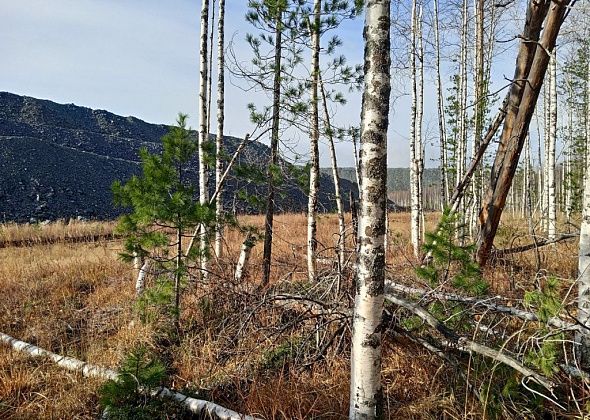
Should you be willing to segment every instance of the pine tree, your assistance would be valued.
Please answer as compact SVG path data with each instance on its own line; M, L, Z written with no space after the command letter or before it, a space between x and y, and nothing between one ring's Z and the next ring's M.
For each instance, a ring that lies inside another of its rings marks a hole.
M196 248L186 257L183 252L182 239L187 231L202 225L209 228L215 221L215 211L209 206L195 202L196 192L189 175L192 159L197 149L197 143L191 137L186 125L187 115L180 114L177 121L177 126L171 128L169 133L162 138L162 154L152 154L146 149L140 149L142 174L133 177L123 185L119 180L112 185L116 204L131 209L131 213L122 216L117 229L127 236L123 258L129 261L136 255L142 258L151 260L158 269L163 269L172 276L174 295L173 311L176 324L178 324L180 313L180 303L182 283L187 274L187 260L192 260L204 251Z

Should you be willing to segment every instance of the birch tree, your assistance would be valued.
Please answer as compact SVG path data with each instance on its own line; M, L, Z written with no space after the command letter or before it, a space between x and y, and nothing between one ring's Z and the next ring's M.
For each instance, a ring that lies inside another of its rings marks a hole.
M223 146L225 106L225 9L225 0L219 0L218 35L218 64L217 103L217 125L216 148L216 188L217 192L216 205L216 217L217 221L215 233L215 253L218 258L222 256L223 246L223 203L224 195L221 180L223 173L223 155L224 151Z
M586 168L584 182L582 220L580 230L579 254L578 263L578 319L588 330L590 327L590 148L588 148L586 155ZM576 337L576 342L581 344L579 354L583 366L587 368L590 364L590 334L586 331L583 333L578 333ZM586 90L587 88L586 97L587 102L586 113L586 121L587 127L590 126L590 83L587 83ZM587 65L588 67L588 76L590 82L590 58Z
M318 201L319 183L320 174L319 171L319 103L318 94L320 67L319 59L320 55L321 5L321 0L314 0L313 22L310 26L310 30L312 38L312 54L311 67L312 71L311 94L311 109L312 122L310 144L310 156L311 164L309 181L309 185L307 233L307 253L308 279L313 282L316 277L317 222L316 217Z
M486 102L485 98L487 85L484 72L484 0L474 0L475 10L475 37L474 60L475 64L474 71L474 126L472 146L472 156L475 155L480 145L484 127L484 122L486 110ZM476 234L477 226L477 214L481 206L481 183L482 171L478 170L474 175L471 185L472 195L472 201L469 211L470 223L470 233L473 238Z
M365 41L364 60L365 64L364 87L361 117L361 186L363 198L359 223L360 249L358 263L358 273L353 320L351 363L351 381L349 418L354 419L372 419L381 418L383 414L383 396L380 378L381 372L381 327L384 298L384 248L387 170L387 132L389 121L389 102L391 89L390 78L390 0L375 0L366 3L364 33Z
M207 107L208 101L207 95L208 81L208 38L209 16L209 0L202 0L200 27L200 56L199 69L200 73L199 94L199 129L198 144L199 166L199 203L203 206L208 205L208 196L206 144L208 141L208 111ZM201 250L205 255L208 247L205 228L203 226L200 233L201 245ZM208 259L204 254L201 259L201 265L202 275L205 280L208 276Z
M422 88L423 72L422 59L417 52L421 43L417 38L422 36L420 29L421 12L418 9L417 0L412 2L411 25L410 66L411 70L412 86L411 124L410 129L410 157L411 161L410 170L411 219L411 241L415 257L419 258L420 252L422 225L422 208L421 201L423 161L422 140Z
M469 9L467 0L463 0L461 16L462 21L459 65L458 92L458 131L456 149L457 153L456 160L456 186L460 183L465 173L467 154L467 50L468 18ZM460 227L457 232L462 242L464 233L462 227L465 223L465 200L462 199L459 206L459 218L458 222Z
M435 66L436 78L437 104L439 131L440 162L441 178L441 199L443 208L447 205L450 193L448 176L447 171L448 167L447 150L447 138L443 89L442 85L440 63L441 62L440 53L441 47L440 42L439 19L439 0L434 0L434 20L433 24L434 28L435 46Z
M554 240L556 236L556 191L555 168L555 159L557 135L557 88L556 53L554 49L551 53L549 68L549 127L547 153L547 206L547 230L549 240Z

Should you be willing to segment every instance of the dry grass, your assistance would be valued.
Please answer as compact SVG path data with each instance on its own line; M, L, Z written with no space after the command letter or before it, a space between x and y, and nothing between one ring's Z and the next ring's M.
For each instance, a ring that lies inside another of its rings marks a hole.
M50 245L0 249L0 331L59 353L71 355L93 363L116 368L124 355L139 344L153 348L162 347L156 328L140 323L133 311L134 292L131 267L118 259L120 241L80 244L59 243ZM183 297L183 333L179 342L165 344L165 349L173 365L172 386L179 389L200 390L202 395L240 411L252 413L264 418L312 418L333 419L346 418L348 407L348 356L346 352L330 353L325 361L303 370L288 364L281 369L262 370L260 366L264 359L280 342L264 328L280 323L280 313L266 309L237 341L238 333L245 316L230 290L218 286L187 291ZM384 352L383 375L388 418L478 418L478 405L465 401L464 390L455 384L456 373L440 364L434 356L399 338L389 337ZM96 394L100 381L89 380L0 348L0 418L93 418L98 411ZM289 214L276 217L272 283L306 281L305 260L306 224L305 214ZM416 264L409 243L409 214L390 214L390 234L387 261L390 275L397 280L415 282L413 269ZM486 274L494 290L521 295L524 289L534 286L537 258L528 253L515 256ZM0 228L3 239L58 238L112 231L113 224L76 223L67 225L60 223L39 227L10 225ZM575 245L571 242L540 250L542 265L556 275L570 279L575 266ZM244 234L230 229L226 234L227 253L214 267L219 278L231 276ZM322 255L333 259L338 220L332 215L320 216L318 238ZM511 221L514 228L501 232L500 242L504 244L527 242L526 229ZM253 250L248 281L256 284L261 276L262 247L259 243ZM243 216L239 223L262 227L262 217ZM427 214L427 228L434 228L438 214ZM334 267L320 264L320 272L329 273Z
M112 234L115 226L115 222L88 222L84 221L70 220L69 222L61 221L45 224L20 224L12 223L0 224L0 246L29 245L65 242L90 240L108 236Z

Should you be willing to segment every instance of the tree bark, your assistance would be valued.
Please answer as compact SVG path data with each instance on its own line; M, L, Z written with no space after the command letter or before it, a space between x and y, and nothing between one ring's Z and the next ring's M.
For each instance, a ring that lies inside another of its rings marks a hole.
M149 266L149 260L146 259L143 263L138 272L136 282L135 288L136 292L136 297L138 297L142 295L145 289L145 279L148 272Z
M221 179L223 175L223 162L222 157L224 149L223 146L225 107L225 50L225 0L219 0L218 35L218 80L217 89L218 93L217 104L217 126L216 149L216 190L218 191L216 199L216 221L217 219L215 234L215 251L218 258L222 257L223 247L223 233L224 227L222 221L224 212L223 205L223 187Z
M477 259L481 266L485 266L490 253L509 189L517 167L518 161L535 107L549 60L547 52L553 50L556 39L564 19L570 0L551 1L547 0L541 1L531 0L529 3L526 21L517 61L515 75L510 90L510 103L498 149L492 169L489 187L480 215L480 231L478 240ZM546 15L547 19L541 40L537 44Z
M307 224L307 256L308 278L311 283L316 280L317 250L317 214L318 196L320 175L319 170L319 101L318 92L319 80L320 26L321 0L314 0L314 18L310 30L312 37L312 58L311 62L312 72L311 94L312 120L311 135L310 160L311 166L310 170Z
M548 237L551 241L556 235L556 221L557 217L556 210L556 192L555 169L555 159L557 135L557 86L556 55L555 49L552 50L549 66L550 94L549 121L548 169Z
M474 0L475 10L475 57L474 80L474 129L472 147L472 157L476 153L479 147L484 128L486 105L485 97L486 93L486 84L484 72L484 0ZM469 221L470 237L475 237L477 233L477 215L481 206L482 198L481 183L482 171L476 171L471 186L472 198L469 213Z
M467 41L469 9L467 0L463 0L462 13L461 43L460 48L459 77L459 89L458 130L457 149L458 155L456 161L456 185L462 180L465 173L467 149L467 54ZM458 240L463 244L465 232L465 212L466 214L465 200L461 199L458 204L459 214L457 229Z
M202 0L200 28L200 62L199 66L200 72L199 99L199 135L198 139L199 161L199 203L204 206L208 204L207 175L207 171L205 153L205 145L208 140L209 133L207 128L208 122L208 111L207 106L208 100L207 96L208 68L208 43L209 9L209 0ZM204 252L208 246L206 235L205 227L201 224L200 238L201 252ZM208 260L204 255L201 259L201 273L203 279L208 278Z
M32 357L43 358L48 359L57 365L63 368L71 371L80 373L84 376L89 377L95 377L110 380L116 380L119 374L114 370L95 365L70 357L60 355L41 348L29 343L18 340L6 334L0 333L0 343L7 345L16 351L25 353ZM160 387L155 390L152 395L156 397L171 398L184 405L186 409L198 416L206 416L206 418L214 418L222 420L257 420L253 417L238 413L209 401L196 399L174 391L165 387Z
M252 234L248 234L245 239L242 245L239 258L237 263L234 277L237 282L241 282L249 261L252 249L255 244L255 239Z
M578 319L585 327L590 328L590 148L587 148L586 155L586 166L584 176L584 184L582 218L580 233L578 268ZM586 368L590 367L590 335L587 330L576 335L576 342L581 344L578 352L582 365ZM587 103L586 125L590 127L590 60L588 61L588 68Z
M421 98L420 91L420 80L416 64L419 59L417 52L417 37L419 36L418 9L417 0L413 0L412 4L411 23L410 68L411 66L412 90L412 97L410 129L410 156L411 160L410 175L411 215L411 241L415 257L419 258L420 254L421 238L421 214L420 210L421 190L421 141L420 102Z
M329 142L330 155L331 161L332 173L335 191L335 198L338 216L339 232L339 237L337 246L338 250L338 256L339 268L338 272L339 280L339 285L342 281L342 271L344 267L346 258L346 229L344 213L344 209L342 201L342 197L340 191L340 177L338 171L337 159L333 136L333 130L327 104L327 99L322 79L320 74L319 80L322 97L323 108L326 127L326 132Z
M434 0L434 25L435 47L436 52L435 61L437 100L439 132L440 140L440 160L441 182L441 194L442 208L448 205L448 201L450 193L449 183L447 171L448 170L447 147L446 119L444 105L444 96L441 77L440 62L440 45L439 22L439 13L438 8L439 4L439 0Z
M361 214L359 222L360 238L360 246L357 283L353 320L351 363L351 379L349 419L372 419L381 418L383 414L383 396L381 384L381 326L384 298L384 249L387 167L387 131L389 122L390 78L390 0L374 0L366 3L364 35L365 39L364 64L364 87L361 120L361 170L362 188Z

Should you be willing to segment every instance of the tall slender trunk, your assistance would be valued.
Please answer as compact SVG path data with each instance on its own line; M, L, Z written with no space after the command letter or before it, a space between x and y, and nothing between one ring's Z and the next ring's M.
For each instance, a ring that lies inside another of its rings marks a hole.
M179 327L180 313L180 293L182 273L182 260L183 256L182 247L182 229L180 226L177 230L176 257L176 267L174 279L175 279L174 286L175 302L174 321L177 328Z
M569 6L570 0L563 0L559 2L530 0L516 64L515 74L510 89L510 104L492 170L488 191L479 217L480 223L480 233L478 238L477 257L479 263L482 267L487 263L510 186L512 182L532 117L549 60L547 52L553 50L556 39Z
M417 0L413 0L412 4L411 23L410 68L411 66L412 90L412 97L410 129L410 155L411 159L410 174L411 216L411 241L415 257L419 258L420 254L421 236L420 187L420 173L421 149L420 132L421 124L418 122L420 118L419 113L420 91L418 71L416 64L419 59L417 55L418 17L418 7Z
M200 124L198 141L199 157L199 203L204 206L208 204L207 173L205 153L205 145L208 140L208 131L207 127L208 121L208 112L207 105L208 101L207 94L208 70L208 37L209 15L209 0L202 0L200 38L200 74L199 97L199 124ZM201 225L200 239L201 251L205 253L208 246L207 237L205 227ZM208 258L204 255L201 259L201 272L204 279L208 278Z
M314 0L314 21L310 29L312 36L312 58L311 62L312 72L311 95L312 119L310 156L311 164L309 181L309 185L307 233L307 255L308 277L309 281L313 281L316 279L317 223L316 217L318 201L318 196L320 176L319 169L319 101L318 97L319 75L320 70L319 66L320 44L320 26L321 0Z
M360 248L352 333L351 372L350 404L349 419L375 419L383 417L383 394L381 384L381 327L384 298L384 277L385 273L384 250L387 168L387 135L391 86L390 81L390 0L374 0L366 3L364 36L365 40L365 69L361 121L361 173L363 197L361 203L360 230Z
M532 178L531 147L530 134L528 134L525 143L525 180L523 184L525 216L527 221L528 231L530 235L534 235L534 228L532 208Z
M225 43L225 30L224 26L225 16L225 0L219 0L218 35L218 54L217 115L216 159L216 188L218 191L216 199L216 214L215 251L218 258L222 257L223 247L223 232L224 228L223 223L223 200L224 198L222 181L223 171L223 161L224 127L225 105L224 101L225 97L225 58L224 53Z
M458 122L459 126L458 133L457 150L458 152L456 178L456 184L459 184L465 173L467 149L467 43L468 21L468 15L469 9L467 0L463 0L462 9L462 23L460 52L459 75L459 99ZM460 241L464 240L465 213L466 211L464 197L459 204L459 216L457 233Z
M564 176L565 194L565 215L568 222L570 221L572 214L572 187L571 183L572 177L572 158L574 151L574 106L570 105L568 124L568 134L567 151L565 157L565 172ZM574 99L570 88L570 104L571 104Z
M448 176L447 172L448 168L447 147L446 119L444 105L444 96L441 77L440 62L440 46L439 23L439 12L438 10L439 0L434 0L434 26L435 48L436 54L435 58L436 80L437 98L438 118L440 142L440 160L441 182L441 199L443 208L448 205L448 201L450 192Z
M474 59L475 63L474 74L474 133L472 145L472 155L474 155L479 148L484 128L485 113L486 107L486 85L484 63L484 0L475 0L475 44ZM477 215L481 206L482 196L482 189L481 189L483 173L481 168L474 175L471 186L472 194L472 199L469 211L470 237L475 237L477 233Z
M322 79L320 73L319 80L322 97L323 108L326 128L326 132L329 142L330 155L331 161L332 173L335 191L335 198L338 216L339 232L339 237L337 246L338 252L338 267L339 285L342 281L342 273L345 262L346 240L346 229L343 204L340 189L340 177L338 171L338 167L333 135L333 130L327 104L327 99Z
M275 42L274 72L271 137L270 158L267 172L268 184L265 223L265 231L263 251L263 275L261 283L265 287L270 281L271 266L274 211L274 197L275 193L274 176L274 169L278 163L278 157L280 114L281 82L282 34L282 9L278 5L276 9Z
M543 231L548 232L549 224L549 149L551 140L550 127L550 102L551 90L550 86L551 80L551 75L550 73L546 75L546 81L543 89L544 111L544 140L543 175L543 200L542 213L543 217L542 222Z
M582 364L586 369L590 364L590 334L587 333L590 328L590 148L586 149L586 163L584 177L583 208L582 219L580 231L578 270L578 319L586 328L585 333L578 333L576 337L576 342L580 343L579 353ZM588 77L586 89L587 89L586 127L590 127L590 59L588 62Z
M417 143L417 147L419 152L418 177L418 200L420 228L419 237L420 244L422 243L425 233L424 210L424 190L423 179L425 155L425 147L423 137L424 91L424 58L423 35L422 25L423 19L423 5L420 4L417 23L418 49L418 68L417 113L416 123Z
M555 169L555 160L557 133L557 89L556 52L554 48L551 55L549 67L550 79L550 85L549 129L548 164L548 240L554 240L556 236L556 192Z
M212 73L213 64L214 38L215 16L215 0L210 0L210 6L211 16L209 28L210 28L209 35L209 49L208 64L210 68L208 72L207 91L207 130L208 136L211 131L212 99L213 71Z

